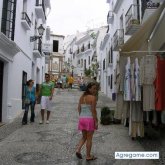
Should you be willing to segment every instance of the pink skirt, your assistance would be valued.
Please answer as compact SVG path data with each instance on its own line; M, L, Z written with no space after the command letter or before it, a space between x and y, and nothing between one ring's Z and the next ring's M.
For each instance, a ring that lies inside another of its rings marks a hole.
M80 131L84 130L88 131L92 131L96 130L95 124L95 120L93 118L89 118L85 117L87 118L79 118L78 126L78 130L82 130Z

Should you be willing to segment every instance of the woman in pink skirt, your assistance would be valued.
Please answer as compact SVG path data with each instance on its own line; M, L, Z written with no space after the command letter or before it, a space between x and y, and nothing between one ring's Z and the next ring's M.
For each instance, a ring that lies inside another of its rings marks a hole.
M80 159L82 159L81 150L82 146L86 143L86 160L88 161L97 159L96 158L96 157L91 155L92 141L93 136L94 132L98 127L98 122L96 108L96 98L97 97L93 96L96 92L97 88L96 84L92 82L88 84L86 90L82 96L80 98L78 106L79 118L78 129L82 131L82 137L78 144L78 146L76 152L76 156Z

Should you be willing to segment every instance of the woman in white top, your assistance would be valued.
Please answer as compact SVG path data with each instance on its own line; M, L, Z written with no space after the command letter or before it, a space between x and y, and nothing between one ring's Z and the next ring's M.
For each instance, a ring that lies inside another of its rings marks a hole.
M91 155L92 141L93 136L94 132L98 127L98 122L96 108L96 97L93 95L96 93L97 87L95 83L89 83L86 88L86 90L80 98L78 106L79 118L78 128L81 132L82 130L82 137L80 141L79 142L76 152L76 156L80 159L82 159L81 150L82 146L86 143L86 160L88 161L97 159L96 158L96 157Z

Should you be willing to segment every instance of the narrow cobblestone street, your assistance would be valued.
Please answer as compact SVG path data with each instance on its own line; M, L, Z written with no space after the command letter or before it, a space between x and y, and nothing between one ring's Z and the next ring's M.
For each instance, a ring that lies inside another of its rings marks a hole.
M81 165L89 164L98 165L113 165L111 164L120 165L140 165L151 165L157 163L151 160L115 160L114 157L115 151L144 151L144 147L137 141L132 141L128 134L128 129L122 125L111 125L105 126L99 125L99 128L94 135L93 144L93 154L99 158L97 160L90 162L86 162L85 157L85 146L82 152L83 156L83 160L78 160L75 156L75 151L76 145L81 135L77 130L77 119L78 121L77 105L79 96L83 93L75 89L68 91L67 89L59 91L56 89L52 103L53 109L50 120L50 124L46 124L40 125L39 122L40 117L39 112L39 105L36 105L36 116L35 123L28 123L28 125L22 126L21 123L21 116L17 118L14 122L4 126L0 127L0 165L21 165L25 164L32 165ZM100 108L108 102L106 100L101 93L97 111L100 117ZM111 107L113 103L109 102L108 103Z

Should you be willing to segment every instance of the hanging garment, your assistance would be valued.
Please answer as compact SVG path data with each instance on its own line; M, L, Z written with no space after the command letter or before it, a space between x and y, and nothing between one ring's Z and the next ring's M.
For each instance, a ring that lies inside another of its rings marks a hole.
M147 55L141 59L140 64L140 82L143 87L143 110L146 111L153 111L151 110L155 109L155 91L154 82L156 75L156 57L152 55Z
M134 101L141 101L141 87L140 78L140 74L138 60L136 57L135 61L136 62L132 64L131 69L131 100Z
M151 111L155 109L155 88L153 84L149 85L150 84L146 85L143 85L143 110L146 111Z
M129 102L128 101L124 101L123 98L123 92L119 92L118 94L117 92L116 103L116 109L114 114L114 118L117 119L122 120L120 119L125 119L129 117Z
M160 56L157 56L157 68L156 72L155 87L155 108L157 111L161 111L165 109L165 59L161 59Z
M155 55L148 55L144 57L144 61L143 68L144 69L143 72L143 77L142 84L146 84L144 85L149 84L149 85L153 84L156 76L156 59Z
M128 57L126 66L125 67L124 83L124 100L127 101L131 101L131 70L130 57Z
M131 113L130 118L130 123L131 123L129 127L131 137L135 137L137 136L144 137L144 131L143 116L143 112L141 108L141 102L139 101L133 101L132 103L131 101L130 115Z
M124 86L125 72L125 67L127 63L127 58L122 56L120 56L119 65L119 70L120 74L119 75L119 81L120 79L119 83L120 82L119 86L119 90L123 92L124 90Z

